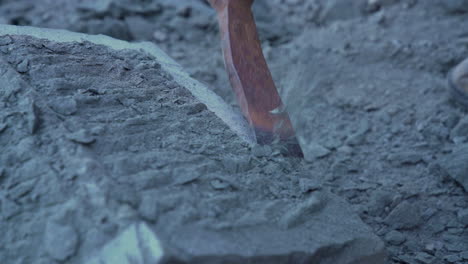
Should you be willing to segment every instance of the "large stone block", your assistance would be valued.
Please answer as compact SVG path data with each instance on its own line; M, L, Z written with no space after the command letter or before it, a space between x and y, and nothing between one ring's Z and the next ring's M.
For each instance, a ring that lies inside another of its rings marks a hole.
M0 236L0 245L7 245L7 251L0 251L0 257L6 264L15 263L20 253L24 262L33 263L39 258L47 258L44 263L65 259L69 264L94 263L261 263L384 264L384 244L341 199L331 194L320 185L321 175L310 175L297 160L282 157L267 149L251 148L251 135L242 117L205 86L193 79L175 62L152 43L133 44L103 36L92 36L65 31L0 25L0 115L6 116L0 139L1 146L0 163L4 164L2 186L7 190L1 204L0 214L9 213L0 226L0 230L8 230L6 236ZM49 215L60 215L60 228L58 235L63 236L73 233L73 239L58 252L53 249L61 240L54 236L54 226L45 229ZM41 241L52 242L44 246ZM34 178L34 186L28 183Z

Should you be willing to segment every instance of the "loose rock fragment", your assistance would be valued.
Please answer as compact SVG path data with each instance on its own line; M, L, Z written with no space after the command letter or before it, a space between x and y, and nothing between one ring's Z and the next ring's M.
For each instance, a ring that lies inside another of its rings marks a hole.
M393 202L395 197L395 193L389 191L377 189L371 196L370 198L370 202L368 205L368 212L369 214L374 216L378 216L384 212L385 208L389 206Z
M78 143L85 145L89 145L95 142L96 140L96 139L89 131L84 129L81 129L78 131L67 135L67 138L72 141Z
M0 46L8 45L9 44L13 43L13 39L9 36L3 36L5 37L1 37L0 40Z
M58 113L64 115L71 115L77 112L77 103L75 99L71 98L62 98L60 99L55 101L50 104L51 108Z
M397 229L411 229L417 227L421 224L421 220L422 220L419 208L413 204L412 204L407 201L403 201L386 217L385 222L391 226L395 227Z
M75 254L78 247L78 235L75 229L71 226L63 225L58 224L53 221L49 221L46 226L45 232L44 243L45 248L47 253L54 259L58 261L64 261L66 260Z
M448 155L440 160L439 164L449 175L451 177L463 187L468 192L468 144L464 144L462 145L458 145L453 149L452 153Z
M84 263L89 264L112 264L116 263L123 264L158 264L165 254L159 240L150 228L145 223L138 223L130 226L117 237L106 245L95 257Z
M304 159L307 161L311 162L317 159L325 157L331 153L332 152L328 149L315 142L306 143L305 140L304 140L300 138L299 141L300 141L302 146L303 146L304 155Z
M294 207L294 208L290 210L280 219L279 224L282 227L286 229L292 228L306 221L309 216L319 210L325 205L325 201L321 200L317 193L311 195L308 199Z
M190 106L189 107L189 111L188 109L187 115L192 115L197 114L207 109L206 105L202 103L197 103Z
M391 245L398 246L402 244L406 241L406 237L400 232L393 230L391 231L385 235L385 240Z
M29 61L26 59L24 60L17 65L17 71L20 73L24 73L28 72L28 69Z
M258 144L252 147L252 154L256 157L266 157L271 155L272 154L272 150L270 146L268 145L260 145Z
M230 183L221 179L215 179L211 181L210 182L211 186L216 190L222 190L226 189L230 187Z
M418 152L410 151L405 151L403 152L390 154L388 157L389 161L393 163L395 165L414 165L422 161L422 157L421 156Z
M28 128L30 134L35 134L37 131L40 125L39 113L39 109L38 108L33 100L31 100L27 114Z
M158 42L163 42L167 40L168 38L168 33L167 35L164 31L158 30L156 30L153 34L153 38Z
M319 190L322 188L322 184L319 182L315 180L305 178L301 178L300 180L299 178L299 186L302 193L305 193Z
M160 207L158 204L156 195L151 195L151 193L147 193L149 194L144 195L138 209L138 213L145 219L152 222L156 222L160 213Z

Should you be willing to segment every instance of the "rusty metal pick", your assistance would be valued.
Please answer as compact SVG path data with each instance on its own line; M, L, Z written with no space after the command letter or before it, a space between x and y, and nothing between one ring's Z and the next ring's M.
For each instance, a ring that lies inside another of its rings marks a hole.
M280 97L263 54L254 19L251 9L254 0L207 0L217 12L221 35L221 39L225 65L231 85L235 93L238 104L253 130L258 144L277 144L283 147L287 155L303 157L303 153L298 142L291 122Z

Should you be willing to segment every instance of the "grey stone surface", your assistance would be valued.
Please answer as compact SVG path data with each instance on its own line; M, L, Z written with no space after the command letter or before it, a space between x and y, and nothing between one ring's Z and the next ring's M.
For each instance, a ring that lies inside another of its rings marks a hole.
M186 261L190 263L219 263L218 255L229 257L233 263L244 263L249 260L258 263L381 263L384 257L383 252L375 254L369 254L364 252L373 252L382 247L381 242L360 235L368 232L356 225L356 218L346 208L344 203L329 193L320 193L320 202L313 193L310 198L298 204L291 204L285 201L272 205L265 204L265 208L248 209L243 218L247 216L257 221L248 223L234 219L228 220L221 225L216 224L211 220L201 224L179 226L172 223L170 218L163 218L158 225L162 241L171 236L175 248L180 249L174 253L173 258L188 254ZM338 244L349 246L349 250L337 249L330 250ZM304 230L311 234L314 238L306 236Z
M445 156L441 159L439 163L451 177L463 187L468 192L468 144L462 144L460 145L456 145L453 149L451 153Z
M40 256L69 263L117 263L116 259L133 263L155 263L163 253L163 263L218 263L226 261L233 263L311 263L376 264L384 262L385 252L383 243L353 212L347 203L322 187L320 175L310 175L297 159L274 154L271 149L262 147L261 154L255 153L244 134L234 132L226 123L235 125L232 113L221 114L230 108L213 94L192 79L152 44L131 44L105 37L26 27L0 26L0 38L12 38L7 53L0 55L0 80L6 87L0 94L4 112L15 117L4 119L8 127L0 139L5 148L0 157L0 162L6 165L7 187L17 201L2 200L1 210L9 216L0 228L8 230L0 239L0 244L9 246L8 251L0 251L0 258L15 261L19 252L28 252L22 256L24 261L33 261ZM51 107L57 100L75 99L76 107L68 114ZM29 70L24 73L17 72L15 66L19 59L29 59ZM13 113L30 111L37 121L31 130L30 117ZM314 185L298 178L309 178ZM30 242L39 245L32 250ZM207 109L198 106L206 102ZM65 243L59 243L65 237L69 238ZM52 220L45 216L56 215ZM228 166L233 159L235 166ZM148 227L140 221L148 221ZM47 226L44 231L38 226Z

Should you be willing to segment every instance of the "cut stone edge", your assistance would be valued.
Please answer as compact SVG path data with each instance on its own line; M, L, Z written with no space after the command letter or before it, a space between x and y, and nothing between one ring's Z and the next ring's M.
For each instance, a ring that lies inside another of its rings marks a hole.
M183 67L175 61L163 51L155 44L147 41L144 42L132 43L103 35L92 35L64 30L58 29L52 29L24 26L4 25L0 25L0 36L11 35L24 35L60 43L66 43L75 42L82 43L86 41L99 45L103 45L115 50L122 50L127 49L146 52L155 57L161 65L162 69L170 74L178 84L188 89L192 94L196 98L218 117L233 131L243 140L252 145L256 143L255 137L254 133L246 121L241 114L237 112L230 106L219 96L202 83L191 77L188 73L184 71Z

